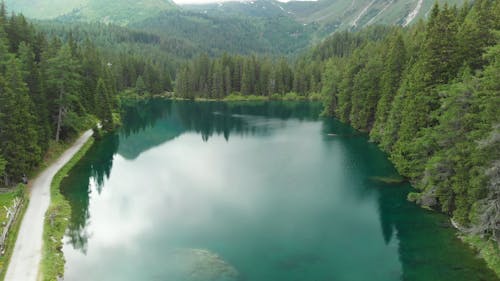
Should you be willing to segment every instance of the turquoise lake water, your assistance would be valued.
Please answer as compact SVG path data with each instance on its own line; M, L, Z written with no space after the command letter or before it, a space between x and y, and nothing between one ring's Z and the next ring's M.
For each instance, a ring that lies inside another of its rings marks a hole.
M446 217L419 208L405 199L411 188L408 184L387 184L377 181L374 177L399 177L385 155L363 135L333 119L319 118L321 104L284 102L254 103L183 102L177 101L151 100L124 107L123 126L117 133L97 141L88 153L63 182L62 191L72 205L72 215L63 250L67 260L65 281L89 281L233 281L387 281L398 280L453 281L498 280L477 255L458 239Z

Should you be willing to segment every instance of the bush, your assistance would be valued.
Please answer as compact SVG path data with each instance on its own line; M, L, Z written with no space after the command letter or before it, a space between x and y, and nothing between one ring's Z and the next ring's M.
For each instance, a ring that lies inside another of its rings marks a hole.
M292 101L296 101L305 100L305 97L298 94L299 93L293 92L288 92L290 93L286 93L283 97L283 100Z
M316 92L309 94L308 98L310 99L308 100L315 101L323 101L324 99L322 95L319 93Z
M270 100L281 100L282 98L281 94L277 93L273 93L275 94L271 94L269 97Z

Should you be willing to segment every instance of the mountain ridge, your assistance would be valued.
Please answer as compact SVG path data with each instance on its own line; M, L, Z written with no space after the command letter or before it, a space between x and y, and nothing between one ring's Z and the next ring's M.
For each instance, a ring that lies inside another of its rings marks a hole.
M207 14L238 14L246 16L254 16L259 10L263 12L258 16L272 15L289 16L300 23L305 24L316 24L320 25L321 34L329 34L338 30L348 30L359 29L374 24L395 24L405 26L415 23L418 19L426 17L436 0L335 0L301 1L280 2L276 0L256 0L252 1L235 1L205 4L193 4L181 5L182 8ZM462 4L464 0L437 0L441 3L456 4ZM272 11L270 7L274 8Z
M97 22L128 27L133 29L150 32L166 37L189 42L201 51L214 55L226 52L245 54L252 53L282 55L296 54L312 44L320 42L336 31L349 30L357 30L372 25L394 25L407 26L426 16L435 0L330 0L281 2L274 0L235 1L204 4L194 4L178 5L171 0L117 0L112 2L100 0L6 0L7 8L24 13L27 17L56 19L63 22ZM451 4L458 4L465 0L437 0Z

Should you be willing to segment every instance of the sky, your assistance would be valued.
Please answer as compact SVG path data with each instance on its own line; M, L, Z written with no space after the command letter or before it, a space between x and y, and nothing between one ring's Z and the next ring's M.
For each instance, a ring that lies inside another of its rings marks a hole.
M177 4L196 4L215 3L236 1L238 0L172 0ZM287 2L292 1L294 0L277 0L280 2ZM315 0L297 0L300 1L317 1ZM244 0L249 2L251 1L249 0Z

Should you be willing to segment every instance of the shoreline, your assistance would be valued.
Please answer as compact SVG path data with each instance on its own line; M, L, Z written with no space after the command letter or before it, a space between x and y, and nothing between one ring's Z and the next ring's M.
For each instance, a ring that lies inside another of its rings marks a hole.
M29 197L29 203L20 223L21 224L5 276L5 281L15 281L19 280L28 281L37 281L39 269L42 259L42 255L44 216L51 202L50 189L51 184L54 177L80 150L89 140L93 134L92 130L88 130L79 137L65 152L61 154L57 160L49 165L39 174L32 181Z
M64 273L65 258L62 249L63 244L62 240L67 228L71 214L71 207L60 191L60 184L62 181L87 152L94 143L94 138L89 138L78 151L54 176L50 186L51 201L44 218L43 241L42 257L38 272L38 280L45 280L49 281L58 280L63 277Z

